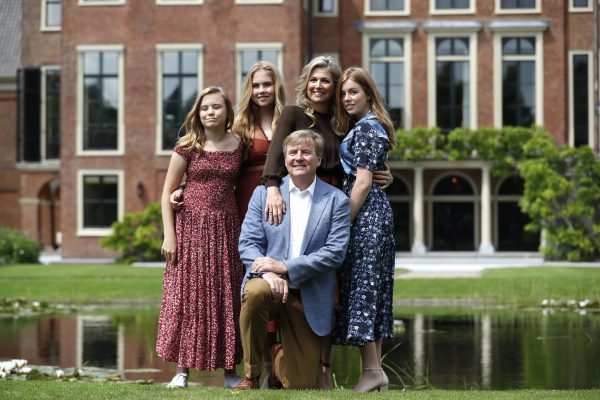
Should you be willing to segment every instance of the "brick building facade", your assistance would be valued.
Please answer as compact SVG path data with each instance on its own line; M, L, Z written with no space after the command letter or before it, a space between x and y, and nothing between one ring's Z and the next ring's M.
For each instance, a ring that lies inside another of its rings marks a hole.
M454 128L537 124L545 126L560 144L598 146L598 132L593 131L594 14L592 0L136 0L23 0L20 71L14 73L20 89L12 94L0 91L0 120L15 127L16 133L4 127L0 139L6 147L19 150L2 163L5 175L0 194L15 211L0 213L0 222L20 228L49 245L60 246L63 257L98 257L113 256L98 245L99 238L110 232L110 223L159 199L172 144L189 102L199 88L218 83L235 99L249 64L262 57L280 66L292 103L295 80L310 55L330 54L339 58L343 66L360 65L371 71L384 94L391 113L400 127L437 126L447 131ZM419 253L430 251L533 251L540 241L521 232L525 221L516 204L522 188L517 178L493 178L485 162L390 162L396 181L388 192L395 211L398 250Z

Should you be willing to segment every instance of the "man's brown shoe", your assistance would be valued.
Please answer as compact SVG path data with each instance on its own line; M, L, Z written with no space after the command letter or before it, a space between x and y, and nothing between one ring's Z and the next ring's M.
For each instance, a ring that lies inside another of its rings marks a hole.
M260 387L259 380L260 376L259 376L252 378L244 377L238 384L233 387L233 390L242 390L257 389Z

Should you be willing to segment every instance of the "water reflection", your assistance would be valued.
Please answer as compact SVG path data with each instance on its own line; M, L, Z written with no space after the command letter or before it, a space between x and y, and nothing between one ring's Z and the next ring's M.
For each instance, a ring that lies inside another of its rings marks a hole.
M427 387L457 389L500 389L533 388L560 389L600 387L600 314L578 314L574 312L522 311L441 312L433 309L419 312L407 310L398 316L404 323L398 326L394 340L385 342L383 348L386 371L394 387ZM158 309L146 310L114 311L108 313L34 318L0 318L0 359L17 358L27 359L30 365L53 365L63 368L99 367L115 370L127 380L152 379L157 382L168 382L173 375L175 366L158 359L154 349ZM360 358L357 349L335 346L332 359L335 381L339 386L350 387L358 380L360 373ZM222 386L222 371L211 373L194 373L191 380L204 385Z

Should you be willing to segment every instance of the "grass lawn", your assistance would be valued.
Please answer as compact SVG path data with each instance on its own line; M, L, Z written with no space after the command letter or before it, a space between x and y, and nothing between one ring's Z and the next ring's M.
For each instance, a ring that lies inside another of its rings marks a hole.
M514 268L492 269L484 271L481 278L423 279L396 280L394 299L465 299L476 300L489 305L508 305L520 307L538 306L543 299L569 300L600 300L600 268L532 267L534 268ZM0 266L0 298L23 298L29 300L82 304L116 302L159 302L161 294L163 269L134 267L126 265L52 265L48 266L34 265Z
M435 390L411 391L389 391L385 393L356 394L349 390L336 390L329 392L307 391L273 391L263 390L257 391L235 392L220 388L190 387L184 390L167 390L164 386L152 385L89 383L53 382L33 381L29 382L9 381L0 381L0 398L13 400L28 399L49 400L59 399L63 400L98 399L140 400L177 399L211 400L224 399L308 400L319 399L386 399L419 400L431 399L442 400L482 400L486 399L495 400L538 400L557 399L574 400L578 399L587 400L595 400L599 398L600 391L589 390L567 391L535 390L503 391L457 391Z
M53 303L63 303L84 304L127 301L136 302L157 302L161 299L163 268L144 268L116 264L112 265L13 265L0 267L0 298L23 298L29 300L47 301Z
M422 279L415 279L397 280L394 287L394 299L467 299L476 300L488 305L507 305L519 307L539 306L542 299L569 300L600 300L600 268L564 267L531 267L527 268L505 268L484 270L480 278Z
M117 399L121 400L170 399L307 399L401 399L405 400L436 399L444 400L465 399L504 399L508 400L565 399L600 399L600 390L555 391L551 390L485 391L465 390L424 390L392 391L382 394L363 395L340 389L329 392L301 391L258 391L235 393L221 388L193 386L185 390L168 391L161 385L142 385L130 383L108 383L33 381L12 381L0 380L0 399ZM163 268L142 268L123 265L15 265L0 267L0 300L6 298L45 301L52 303L91 304L129 303L133 305L147 303L158 305L161 296ZM503 305L519 307L538 306L542 299L569 300L600 300L600 268L516 268L485 270L481 278L415 279L397 280L395 286L395 299L463 299L474 300L489 305Z

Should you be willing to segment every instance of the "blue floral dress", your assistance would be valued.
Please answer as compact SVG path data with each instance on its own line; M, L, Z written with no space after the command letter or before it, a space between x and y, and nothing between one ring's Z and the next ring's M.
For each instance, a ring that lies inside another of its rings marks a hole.
M334 340L336 344L361 346L369 342L393 336L393 321L392 308L395 253L392 210L386 195L378 185L372 184L370 192L352 225L349 247L343 266L338 270L339 276L340 305L336 321ZM345 176L343 190L349 197L355 182L358 165L373 172L382 169L385 164L390 146L386 132L374 113L369 113L359 120L340 145L340 154Z

